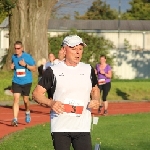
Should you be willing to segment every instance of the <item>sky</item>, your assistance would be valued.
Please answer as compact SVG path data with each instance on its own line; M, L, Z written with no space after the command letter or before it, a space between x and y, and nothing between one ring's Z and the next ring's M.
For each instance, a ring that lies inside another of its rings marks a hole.
M58 10L58 16L61 17L65 15L70 14L70 15L73 20L74 12L76 11L80 13L80 15L83 15L92 4L94 0L79 0L79 2L78 3L74 2L73 2L70 4L63 7ZM118 11L119 4L119 0L103 0L101 1L106 1L107 4L110 4L110 7L114 9L117 9ZM129 1L132 1L130 0L120 0L121 2L121 12L125 12L126 10L130 8ZM61 0L57 3L59 4L64 2L63 1L65 2L65 0ZM75 1L77 0L73 0L71 1Z

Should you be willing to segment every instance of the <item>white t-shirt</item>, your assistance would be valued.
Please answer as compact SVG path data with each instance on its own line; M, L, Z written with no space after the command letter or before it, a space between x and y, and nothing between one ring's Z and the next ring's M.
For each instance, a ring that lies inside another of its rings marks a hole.
M55 82L55 88L53 96L53 100L60 101L65 105L65 111L63 114L59 114L59 115L52 111L51 114L51 132L90 132L91 120L91 114L90 109L87 108L88 104L90 101L90 95L92 88L93 82L92 84L91 73L91 67L89 64L85 64L80 62L77 66L73 67L74 66L68 66L63 62L51 67L51 72L47 73L47 76L51 75L53 71L53 73ZM52 81L47 81L52 79L51 78L43 77L40 81L39 84L45 88L49 87L48 86L47 84L51 84ZM93 72L95 79L97 81L96 77L95 72L94 74ZM44 81L44 78L45 78L47 82ZM68 111L68 107L70 110L72 111ZM93 71L94 72L94 68Z

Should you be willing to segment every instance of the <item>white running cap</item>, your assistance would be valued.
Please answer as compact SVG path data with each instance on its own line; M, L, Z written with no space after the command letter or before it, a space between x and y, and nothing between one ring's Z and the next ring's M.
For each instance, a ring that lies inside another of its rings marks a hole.
M81 44L84 46L88 46L83 42L82 38L78 37L80 36L74 35L70 35L66 37L65 37L61 45L61 46L66 45L73 47L78 45Z

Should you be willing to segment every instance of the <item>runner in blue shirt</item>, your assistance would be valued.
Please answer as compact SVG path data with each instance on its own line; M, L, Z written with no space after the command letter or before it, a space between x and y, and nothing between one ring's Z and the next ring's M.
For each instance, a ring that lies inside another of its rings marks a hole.
M28 124L31 121L29 105L29 96L32 83L32 71L36 71L35 61L34 60L31 55L23 51L23 45L21 41L16 41L14 45L15 50L15 54L12 57L11 69L14 70L14 75L12 81L12 89L14 98L13 109L13 113L14 117L11 123L12 126L18 126L18 121L19 105L19 101L21 94L23 97L26 113L25 111L25 120Z

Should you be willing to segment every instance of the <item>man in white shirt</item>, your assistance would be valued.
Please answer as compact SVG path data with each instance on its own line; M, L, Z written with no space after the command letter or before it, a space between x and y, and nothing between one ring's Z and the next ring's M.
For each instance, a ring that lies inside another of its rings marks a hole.
M75 150L92 150L91 135L90 136L91 116L91 109L98 109L100 104L99 100L100 98L100 92L98 86L97 87L98 82L95 73L94 69L88 64L80 62L82 57L83 49L86 45L79 36L75 35L65 37L62 44L64 51L65 55L65 59L63 62L48 68L44 73L42 78L36 87L33 92L33 99L37 102L43 105L47 106L51 108L51 133L53 141L53 145L55 150L70 150L71 143ZM51 98L48 99L44 94L49 88L53 94Z

